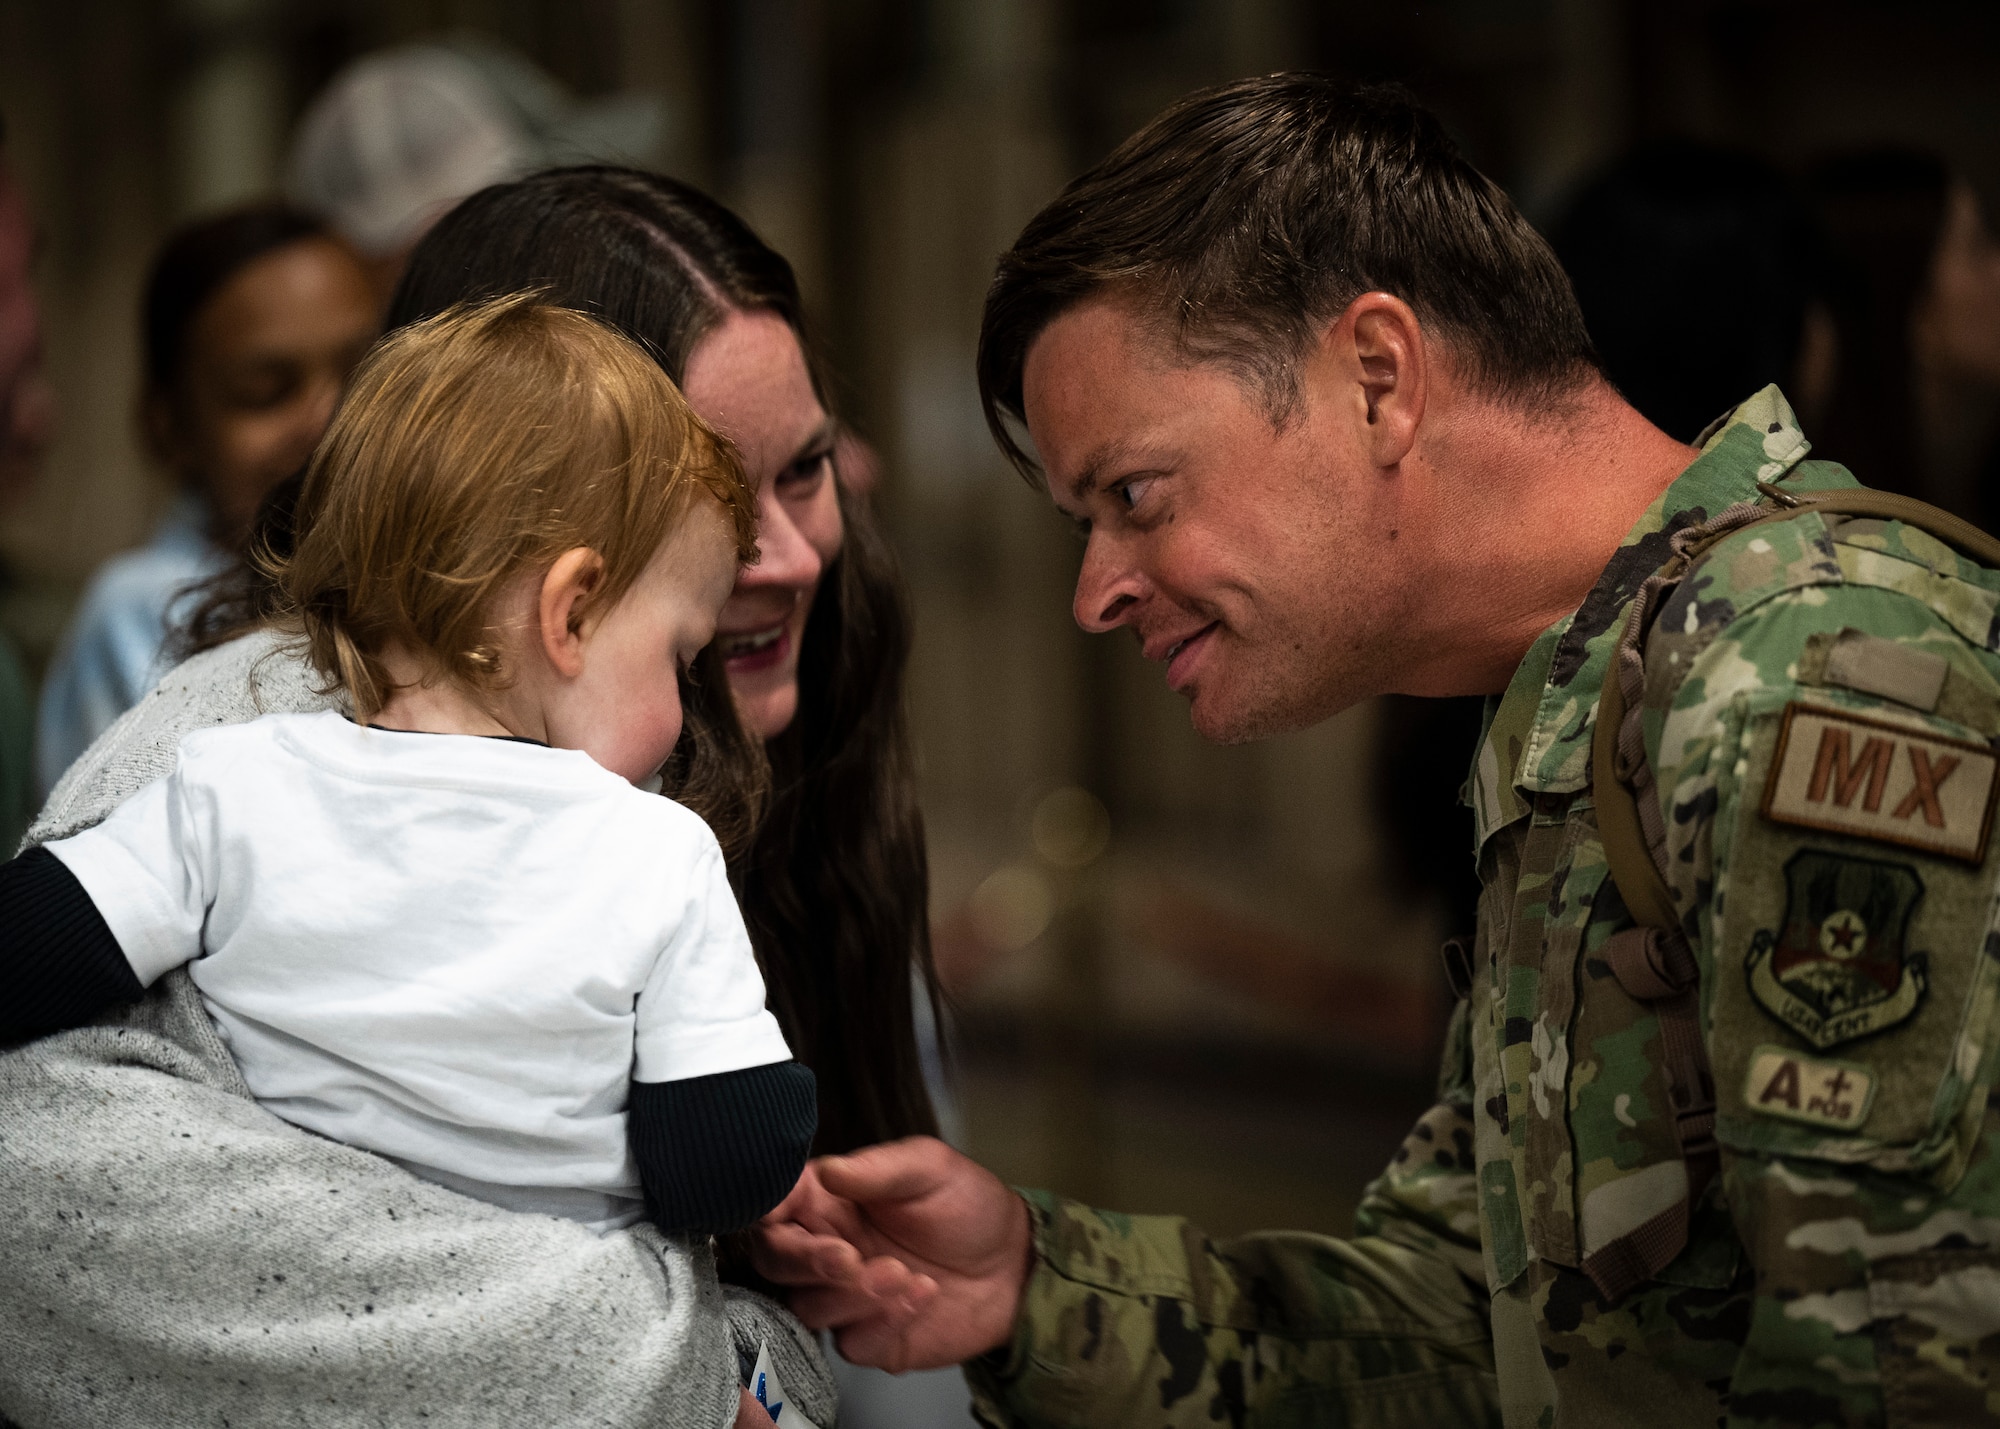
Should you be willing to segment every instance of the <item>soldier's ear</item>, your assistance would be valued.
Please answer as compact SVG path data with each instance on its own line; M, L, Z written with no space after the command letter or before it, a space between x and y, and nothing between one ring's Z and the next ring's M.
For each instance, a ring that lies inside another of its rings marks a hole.
M1343 391L1343 404L1354 417L1369 461L1379 468L1395 467L1410 453L1428 398L1429 363L1425 336L1413 310L1399 298L1379 290L1358 296L1324 333L1320 356Z

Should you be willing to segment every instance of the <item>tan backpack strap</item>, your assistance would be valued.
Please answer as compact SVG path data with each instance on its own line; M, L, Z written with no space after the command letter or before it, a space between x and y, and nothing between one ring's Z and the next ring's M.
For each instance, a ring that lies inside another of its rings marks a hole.
M1794 492L1773 484L1758 482L1759 490L1781 508L1766 519L1786 519L1810 510L1818 513L1895 520L1912 526L1949 545L1982 566L2000 569L2000 539L1956 516L1911 497L1861 487L1817 492Z
M1629 911L1641 926L1666 931L1679 931L1671 894L1650 851L1641 828L1639 812L1632 790L1618 776L1614 749L1627 712L1616 657L1601 692L1592 749L1593 793L1599 832L1609 871Z
M1656 1276L1685 1249L1693 1209L1720 1165L1714 1135L1715 1089L1700 1029L1698 968L1675 913L1671 893L1648 846L1634 792L1617 773L1615 750L1619 732L1627 728L1623 683L1615 663L1601 693L1593 745L1593 799L1609 874L1639 925L1613 934L1601 953L1621 987L1655 1014L1659 1027L1663 1067L1673 1108L1676 1138L1687 1177L1685 1197L1585 1258L1581 1267L1608 1301L1616 1301Z
M1644 583L1630 606L1600 692L1592 749L1593 802L1609 875L1638 925L1610 937L1600 953L1625 992L1653 1012L1659 1027L1662 1067L1674 1115L1674 1131L1687 1179L1686 1194L1672 1205L1584 1258L1581 1267L1606 1299L1615 1302L1660 1273L1687 1244L1693 1210L1720 1166L1714 1135L1715 1092L1700 1026L1698 969L1663 874L1665 832L1645 755L1641 709L1644 640L1660 604L1716 542L1733 532L1771 518L1770 507L1741 502L1670 538L1670 560Z
M1624 625L1610 658L1600 693L1592 744L1592 784L1598 827L1611 877L1637 923L1678 939L1681 925L1662 871L1666 858L1665 831L1655 800L1642 806L1638 794L1651 794L1652 780L1646 761L1639 707L1644 687L1643 649L1653 618L1663 601L1720 539L1746 527L1797 514L1750 501L1731 505L1706 521L1672 534L1668 561L1646 580L1627 608Z

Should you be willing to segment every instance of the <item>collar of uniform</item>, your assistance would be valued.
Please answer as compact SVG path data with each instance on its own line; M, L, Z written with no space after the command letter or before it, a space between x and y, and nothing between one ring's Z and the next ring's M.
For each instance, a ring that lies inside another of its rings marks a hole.
M1497 830L1530 813L1535 795L1572 793L1588 786L1592 735L1597 699L1626 607L1645 580L1667 562L1670 536L1737 502L1757 498L1756 483L1784 480L1810 448L1788 403L1776 386L1768 386L1713 424L1696 440L1702 451L1632 526L1583 604L1539 635L1489 716L1469 784L1479 846Z

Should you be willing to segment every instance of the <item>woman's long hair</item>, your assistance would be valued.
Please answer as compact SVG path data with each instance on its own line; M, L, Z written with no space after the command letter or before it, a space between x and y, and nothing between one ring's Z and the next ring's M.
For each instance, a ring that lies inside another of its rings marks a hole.
M797 1057L813 1069L819 1081L818 1153L834 1152L937 1129L915 1042L917 979L935 1009L937 997L928 926L928 869L901 698L911 630L900 578L867 504L841 490L845 543L823 574L801 643L798 715L767 747L773 774L771 803L755 836L731 861L731 872L778 1019ZM644 345L677 384L698 342L733 311L770 311L792 327L813 362L791 266L730 211L685 183L633 170L589 165L549 171L477 193L444 217L416 248L386 317L391 330L467 301L538 288L548 301L591 313ZM185 648L211 648L272 614L271 595L247 566L222 579L194 617ZM728 698L724 669L711 647L687 693L689 737L728 718L703 718L703 707ZM254 541L280 555L290 543L293 487L269 500Z

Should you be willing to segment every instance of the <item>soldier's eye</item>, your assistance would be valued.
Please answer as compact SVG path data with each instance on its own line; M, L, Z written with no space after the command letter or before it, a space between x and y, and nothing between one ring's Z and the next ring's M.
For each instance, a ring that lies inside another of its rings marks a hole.
M1150 486L1156 478L1148 477L1141 477L1122 483L1115 489L1115 493L1128 510L1136 509Z

